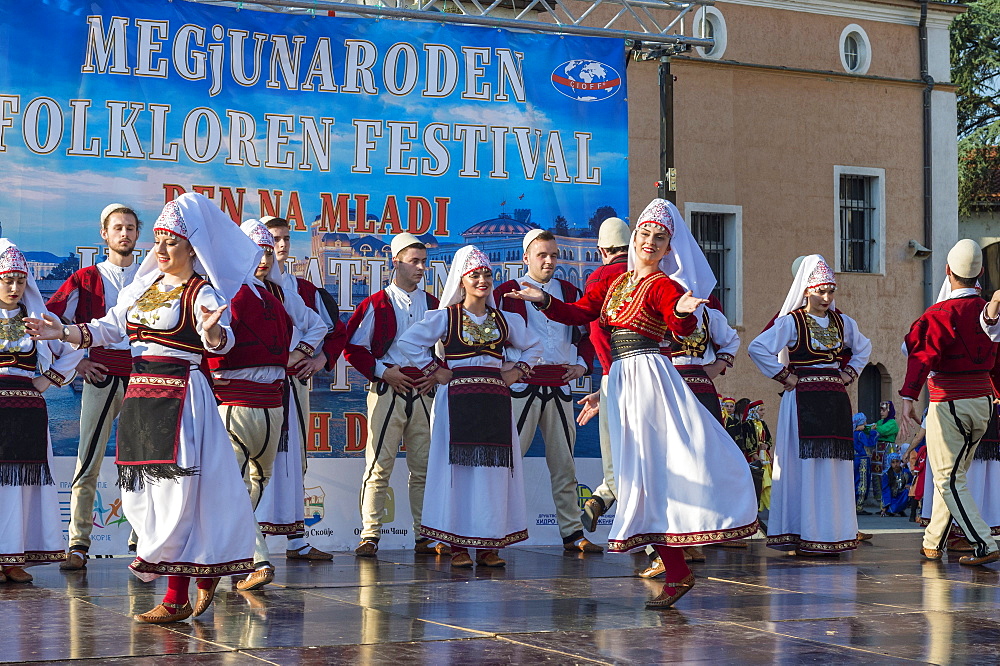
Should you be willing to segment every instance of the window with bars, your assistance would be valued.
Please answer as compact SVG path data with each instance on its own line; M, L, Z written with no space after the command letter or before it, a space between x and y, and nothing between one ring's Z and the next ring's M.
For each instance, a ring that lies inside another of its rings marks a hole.
M839 186L840 250L840 262L839 271L846 272L877 273L876 258L877 233L879 225L876 218L875 191L878 185L878 178L871 176L848 174L841 174Z
M705 212L691 212L691 225L692 235L696 239L717 279L717 283L713 293L727 309L729 305L727 301L729 289L726 267L728 248L726 242L726 217L725 213Z

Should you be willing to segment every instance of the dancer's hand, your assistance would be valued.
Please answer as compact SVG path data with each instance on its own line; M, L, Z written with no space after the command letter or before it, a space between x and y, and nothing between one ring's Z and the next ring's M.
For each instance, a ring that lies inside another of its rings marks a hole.
M720 375L723 371L729 367L725 361L718 360L702 367L708 377L713 380Z
M453 376L453 371L447 368L440 367L431 375L438 384L445 385L449 384Z
M691 290L689 290L679 298L675 307L675 312L680 315L692 314L700 305L708 303L708 300L694 297Z
M218 348L222 342L222 330L219 322L223 312L229 307L227 303L212 311L203 305L201 307L201 311L202 329L204 333L206 341L211 349Z
M47 314L43 314L41 319L29 317L24 318L24 322L27 330L33 340L61 340L63 324L60 320Z
M585 375L587 371L586 367L579 365L562 364L566 371L562 378L562 380L566 382L573 381Z
M405 393L414 387L414 381L409 378L406 374L401 371L399 367L394 365L386 368L382 373L381 380L387 384L397 393Z
M78 364L76 368L77 373L84 378L85 381L92 384L96 382L101 382L105 380L108 370L106 366L100 363L93 361L88 358L84 358Z
M504 294L504 297L538 303L542 303L546 300L545 293L528 282L520 282L523 288L519 291L515 291Z
M40 376L32 379L32 383L34 387L39 393L43 393L52 385L52 381L47 378L48 377Z
M914 402L913 400L904 399L901 406L899 422L899 431L902 438L905 439L909 437L910 433L914 431L919 427L920 423L916 414Z
M798 381L798 377L794 374L789 374L785 379L781 381L785 391L790 391L794 390L796 386Z
M304 381L309 380L314 375L325 367L326 361L326 356L321 350L316 356L310 357L304 354L302 360L297 363L294 367L298 370L296 377Z
M600 404L600 396L598 391L585 396L578 401L577 404L583 406L576 420L579 426L583 426L595 416L599 414Z

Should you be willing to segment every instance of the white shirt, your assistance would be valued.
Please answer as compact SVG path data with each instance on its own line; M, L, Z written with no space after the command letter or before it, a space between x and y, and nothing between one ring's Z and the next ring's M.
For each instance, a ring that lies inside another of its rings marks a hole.
M541 339L543 350L539 365L579 365L587 368L587 362L579 356L577 347L572 341L574 327L556 322L546 317L544 313L525 302L527 317L527 328ZM521 281L529 283L556 298L565 301L561 282L553 278L544 284L526 275L522 277ZM507 360L516 361L520 359L520 353L511 349ZM505 316L508 320L515 316L508 312Z
M396 323L396 334L386 354L380 359L376 359L374 373L380 379L387 367L394 365L402 367L410 365L408 359L398 347L398 340L409 328L423 319L427 311L427 292L418 288L411 292L406 292L393 282L384 290L393 307ZM374 333L375 307L370 307L365 313L361 323L350 340L350 344L366 348L370 351Z
M120 267L106 260L95 265L101 275L104 293L105 310L110 311L117 303L119 293L126 286L132 282L141 263L134 260L128 267ZM63 317L70 321L74 321L79 300L79 294L77 290L73 290L67 298L65 311ZM105 348L115 350L127 350L130 346L127 339L122 342L105 345Z
M709 365L715 362L718 354L727 354L735 358L740 346L740 339L736 330L730 326L724 314L718 310L703 305L704 311L708 313L708 335L707 346L703 357L699 358L692 356L675 356L671 358L673 365ZM700 329L703 325L703 312L694 313L698 318ZM719 347L716 352L715 345Z

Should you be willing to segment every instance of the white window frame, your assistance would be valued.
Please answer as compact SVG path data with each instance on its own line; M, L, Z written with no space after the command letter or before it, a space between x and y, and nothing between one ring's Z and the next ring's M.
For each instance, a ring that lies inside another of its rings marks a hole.
M695 47L696 52L703 58L719 60L723 58L728 44L728 35L725 17L718 8L710 6L702 6L695 12L692 27L692 35L701 36L701 26L703 20L707 20L712 26L714 34L715 45L710 51L702 47Z
M726 256L726 272L729 277L729 300L723 302L726 317L731 327L743 326L744 299L743 288L744 281L743 266L743 238L742 221L743 211L742 206L737 205L685 202L684 207L685 220L691 229L692 213L715 213L725 215L725 232L729 246Z
M859 24L850 24L844 28L838 41L840 62L845 71L852 74L865 75L869 70L872 60L872 50L870 40L865 30ZM847 38L852 35L855 37L859 44L858 65L854 70L849 67L845 53L845 49Z
M833 171L833 187L834 253L834 271L839 274L862 275L885 275L886 251L885 168L880 168L835 165ZM875 207L873 226L875 245L872 254L874 266L872 272L841 271L841 248L842 242L840 212L840 184L842 175L870 177L874 178L872 189L873 206Z

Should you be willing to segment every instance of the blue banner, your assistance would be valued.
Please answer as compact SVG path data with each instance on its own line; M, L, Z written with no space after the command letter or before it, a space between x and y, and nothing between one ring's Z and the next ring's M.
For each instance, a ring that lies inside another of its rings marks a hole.
M184 192L202 192L236 221L263 215L285 216L293 227L293 271L329 289L347 317L360 300L384 286L390 277L389 239L403 230L418 235L429 247L428 290L439 292L455 250L468 242L480 246L493 259L498 282L523 274L521 238L532 227L550 228L557 236L562 256L557 275L580 286L599 263L594 232L604 217L627 214L627 111L624 46L620 40L534 34L436 23L258 12L183 2L50 0L26 3L2 0L0 16L0 221L2 232L26 252L46 297L75 269L101 260L105 251L98 235L100 210L113 200L133 207L147 224L142 240L163 204ZM310 455L325 457L364 456L365 379L342 364L314 381L309 441ZM49 391L54 448L59 455L75 455L78 433L79 393ZM577 455L599 457L595 424L581 430ZM591 390L588 377L575 390Z

